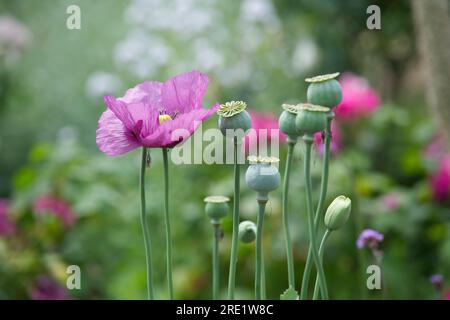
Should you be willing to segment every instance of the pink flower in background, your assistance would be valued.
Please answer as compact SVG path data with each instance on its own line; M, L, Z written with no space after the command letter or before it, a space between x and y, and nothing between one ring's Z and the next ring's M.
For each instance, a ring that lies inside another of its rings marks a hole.
M31 287L28 291L30 296L33 300L70 300L71 298L68 293L66 289L57 283L51 278L45 275L42 275L37 278Z
M433 195L435 200L440 201L444 201L448 199L450 195L450 155L444 155L440 161L437 171L431 176L429 180Z
M344 73L339 80L342 88L343 97L341 102L334 110L337 118L345 120L352 120L364 116L373 112L377 109L380 103L380 98L377 92L369 86L367 80L359 76L349 73Z
M108 109L101 116L97 130L96 141L100 150L110 156L115 156L123 154L139 147L157 148L164 147L173 147L184 141L192 135L199 125L217 111L219 104L215 104L212 109L204 109L201 104L208 85L208 76L197 71L193 71L174 77L163 83L155 81L146 81L127 91L123 97L117 98L108 95L104 99ZM180 136L172 137L172 133L178 129L184 129Z
M389 193L391 194L387 194L381 197L381 202L384 208L387 212L392 212L398 209L399 205L399 201L398 196L393 193Z
M339 128L336 122L337 121L333 121L331 126L332 136L330 147L330 149L332 153L336 153L339 151L341 144L341 136ZM315 145L321 155L324 151L324 147L322 139L322 134L323 133L319 132L314 135L315 141Z
M362 248L367 247L371 249L375 249L378 248L379 243L381 243L384 239L384 235L381 233L377 231L370 229L366 229L361 232L361 233L358 238L356 244L359 249L364 249Z
M279 130L278 120L274 114L270 112L265 112L249 111L250 115L252 119L252 128L249 133L245 136L244 141L244 149L246 154L256 154L257 148L262 146L260 141L264 138L267 142L267 147L269 147L268 143L276 138L280 141L286 141L286 135Z
M35 214L41 215L48 214L48 213L52 214L61 220L65 227L71 227L75 222L75 215L72 210L69 204L65 201L59 198L47 195L44 195L35 200L33 206L33 210Z
M445 155L444 142L444 138L442 134L438 134L433 137L431 141L428 145L425 150L425 156L428 160L433 161L440 161Z
M0 199L0 236L9 236L14 234L16 230L16 226L14 222L11 220L10 215L10 209L8 200L2 199Z

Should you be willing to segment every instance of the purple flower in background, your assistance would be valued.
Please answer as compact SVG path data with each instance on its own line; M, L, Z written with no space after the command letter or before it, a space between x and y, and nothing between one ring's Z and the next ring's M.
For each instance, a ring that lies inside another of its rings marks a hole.
M383 196L382 195L381 202L383 206L387 212L392 212L398 209L399 205L399 201L398 196L393 193L391 193Z
M65 288L61 286L48 276L42 275L37 278L31 287L28 291L30 296L33 300L67 300L71 299Z
M70 206L67 202L62 199L52 196L48 195L44 195L35 200L33 204L33 210L36 214L41 215L45 214L50 213L54 215L61 220L65 227L71 227L75 222L75 215L72 210Z
M0 236L9 236L15 233L16 229L16 227L13 221L11 220L10 215L10 208L8 200L2 199L0 199Z
M443 275L439 274L435 274L431 276L430 279L431 284L439 291L443 289L443 284L444 284L443 280Z
M96 137L96 141L100 150L110 156L121 155L139 147L158 148L173 147L184 141L192 135L199 125L217 111L219 104L215 104L212 109L204 109L201 104L208 85L208 76L197 71L192 71L174 77L163 83L155 81L146 81L127 91L123 97L117 98L108 95L104 99L108 109L103 113L99 121Z
M332 135L330 147L330 151L333 153L337 153L341 147L341 134L338 126L336 122L337 121L333 121L331 125L331 133ZM314 135L314 141L317 148L320 154L324 154L324 145L322 139L322 132L319 132Z
M384 239L384 235L381 233L377 231L370 229L366 229L361 232L361 233L358 238L356 244L359 249L364 249L362 248L367 247L371 249L375 249L378 248L379 243L381 243Z

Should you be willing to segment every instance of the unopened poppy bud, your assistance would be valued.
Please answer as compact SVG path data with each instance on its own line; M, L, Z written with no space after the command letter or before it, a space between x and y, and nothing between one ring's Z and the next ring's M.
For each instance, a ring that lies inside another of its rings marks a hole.
M254 241L256 237L256 233L257 229L256 224L251 221L244 221L239 224L239 228L238 235L240 241L244 243L250 243Z
M299 132L295 124L296 117L299 110L298 105L283 104L282 107L285 110L281 114L279 118L279 126L280 130L288 136L288 142L293 142L297 141L298 136L302 134Z
M278 188L280 184L280 175L278 169L273 165L279 161L279 159L275 157L265 157L249 156L248 158L250 165L247 170L245 177L248 187L258 192L261 197L261 201L268 197L267 196L268 192L272 191Z
M324 220L325 225L328 229L332 230L336 230L342 227L347 221L351 211L351 199L345 196L341 195L334 199L332 203L329 206L326 212Z
M246 103L242 101L232 101L221 105L217 113L219 116L219 120L218 122L219 128L224 136L226 136L228 131L232 131L233 134L239 138L243 138L248 131L252 126L251 116L246 110Z
M312 134L323 131L327 125L327 119L330 109L325 107L306 103L298 105L300 109L298 112L295 123L298 131L303 133L312 135Z
M219 223L221 219L222 219L228 215L229 209L228 203L230 199L228 197L222 196L209 196L204 199L204 200L206 204L205 207L205 211L207 215L211 220L214 223Z
M339 83L335 78L339 76L339 73L334 73L332 74L323 75L305 79L309 84L307 91L307 98L308 102L314 104L324 106L329 108L333 108L341 102L342 98L342 91L341 87Z

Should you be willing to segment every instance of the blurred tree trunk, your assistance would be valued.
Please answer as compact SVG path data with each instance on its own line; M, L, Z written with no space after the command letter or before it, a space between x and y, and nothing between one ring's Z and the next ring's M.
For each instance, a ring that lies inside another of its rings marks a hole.
M446 149L450 152L450 21L449 0L411 0L416 28L417 42L418 43L424 68L427 101L431 111L444 136Z

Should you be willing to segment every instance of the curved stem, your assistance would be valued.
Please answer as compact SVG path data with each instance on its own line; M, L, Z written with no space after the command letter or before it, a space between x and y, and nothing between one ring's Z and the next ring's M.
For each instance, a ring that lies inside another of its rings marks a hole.
M288 142L288 150L284 175L283 192L282 198L283 208L282 213L283 219L283 223L285 239L286 250L288 269L288 279L289 287L295 288L295 278L294 263L292 247L290 232L289 227L288 204L288 200L289 182L291 166L293 157L293 153L295 145L295 142Z
M164 168L164 180L165 184L164 197L164 209L165 213L164 217L165 221L166 239L166 265L168 285L169 294L169 298L173 301L173 291L172 268L172 251L171 228L169 210L169 175L168 152L168 148L162 148Z
M262 248L262 234L266 201L258 201L259 206L259 210L257 222L256 244L255 265L255 300L261 300L262 296L262 269L263 265Z
M320 288L321 288L323 298L326 300L328 299L328 292L326 284L326 280L323 268L319 258L317 245L316 240L316 235L314 223L314 215L312 203L312 191L310 171L311 155L312 144L313 140L313 136L304 136L305 146L305 160L304 171L305 181L306 197L308 216L308 224L310 239L310 248L311 246L313 260L316 266L319 277Z
M319 257L321 261L322 263L323 261L323 257L325 248L325 244L328 238L332 231L333 230L327 229L324 234L322 238L319 250ZM319 291L319 280L317 274L316 277L314 290L313 299L316 300L318 299Z
M331 125L333 117L331 114L327 119L327 127L325 132L324 147L324 152L322 172L322 176L319 200L317 208L314 219L314 226L316 234L318 233L320 224L323 215L324 205L326 198L327 188L328 184L329 166L330 153L331 137ZM302 280L301 292L300 297L303 300L307 299L308 287L309 287L310 275L312 267L312 251L310 245L308 252L305 268Z
M234 300L235 282L237 260L238 233L239 225L239 208L240 186L240 167L238 163L238 149L237 136L234 139L234 178L235 182L234 189L234 197L233 220L232 243L231 252L229 272L228 291L228 300Z
M213 299L215 300L219 299L219 288L220 284L219 283L220 275L219 254L219 242L221 237L221 233L220 224L218 223L213 223L214 231L213 257L213 291Z
M147 161L147 149L144 147L142 150L142 158L140 174L140 183L141 205L141 213L140 217L142 230L144 239L144 243L146 255L147 275L147 293L149 301L154 299L153 279L152 253L151 248L151 243L150 234L147 221L146 209L145 190L145 172Z

